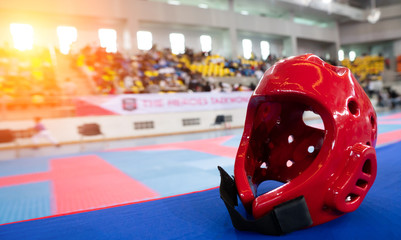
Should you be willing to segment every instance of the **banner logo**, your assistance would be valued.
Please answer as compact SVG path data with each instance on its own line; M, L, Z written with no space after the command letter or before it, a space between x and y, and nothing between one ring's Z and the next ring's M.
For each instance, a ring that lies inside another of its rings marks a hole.
M122 99L122 108L127 111L132 111L137 109L137 103L135 98L126 98Z

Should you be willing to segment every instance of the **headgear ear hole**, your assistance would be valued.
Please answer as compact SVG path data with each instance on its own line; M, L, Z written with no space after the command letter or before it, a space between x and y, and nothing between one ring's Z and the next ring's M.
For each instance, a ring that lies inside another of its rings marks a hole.
M362 172L366 173L367 174L371 174L371 163L370 159L367 159L364 164L362 168Z
M359 201L360 196L356 194L352 193L350 193L350 195L349 193L345 199L345 202L348 203L352 203L357 201L358 199Z
M286 163L286 165L288 168L292 166L293 166L294 162L293 160L288 160Z
M356 185L361 188L363 189L367 187L368 186L368 182L367 181L362 179L358 179Z
M267 169L268 167L266 163L267 162L262 162L262 164L260 166L261 169Z
M350 100L348 103L348 108L351 114L356 115L358 115L359 111L359 107L356 101L354 100Z
M370 120L372 127L375 127L375 119L373 115L371 115L370 118Z

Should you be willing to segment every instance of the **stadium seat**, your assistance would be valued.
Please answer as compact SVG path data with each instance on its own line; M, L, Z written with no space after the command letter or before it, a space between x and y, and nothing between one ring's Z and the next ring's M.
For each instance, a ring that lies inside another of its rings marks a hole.
M78 133L79 133L81 137L80 141L81 145L81 150L85 149L84 148L83 142L83 138L86 136L93 136L102 135L103 139L104 140L105 140L105 136L102 132L99 124L95 123L89 123L78 126ZM107 146L107 141L106 144Z
M14 143L16 152L16 157L19 157L19 153L18 144L16 140L16 138L12 130L8 129L0 129L0 144L3 143Z

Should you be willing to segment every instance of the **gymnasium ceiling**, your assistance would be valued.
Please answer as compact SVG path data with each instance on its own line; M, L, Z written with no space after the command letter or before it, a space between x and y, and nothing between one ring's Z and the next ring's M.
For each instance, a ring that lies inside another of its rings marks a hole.
M327 3L328 0L232 0L234 11L246 15L254 15L278 18L292 18L300 23L311 25L321 25L323 26L335 22L343 23L350 21L365 21L367 12L372 6L372 0L331 0L331 3ZM229 7L231 0L149 0L151 1L168 2L166 3L175 4L188 5L214 9L227 10ZM401 0L374 0L376 7L383 7L401 3Z

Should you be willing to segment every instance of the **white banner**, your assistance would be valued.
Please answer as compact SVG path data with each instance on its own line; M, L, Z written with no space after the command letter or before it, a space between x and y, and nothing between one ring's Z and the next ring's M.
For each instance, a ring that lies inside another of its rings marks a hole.
M87 104L94 105L102 109L121 115L126 115L155 113L176 112L201 111L208 110L235 109L242 108L246 108L252 92L247 92L215 93L208 92L194 93L155 94L129 94L113 96L91 96L79 98L80 100L86 102Z

